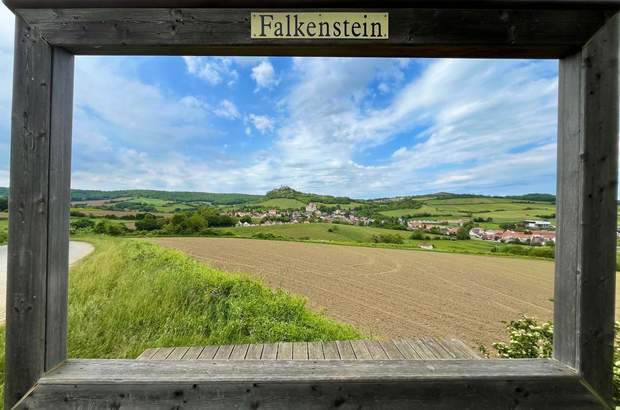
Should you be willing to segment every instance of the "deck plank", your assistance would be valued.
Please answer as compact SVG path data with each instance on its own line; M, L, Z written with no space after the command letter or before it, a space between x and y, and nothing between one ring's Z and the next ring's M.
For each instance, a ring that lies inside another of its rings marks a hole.
M263 348L263 344L250 344L245 359L248 360L260 360L262 356Z
M171 354L174 349L175 348L160 348L151 358L150 360L166 360L170 354Z
M402 339L393 339L393 342L398 349L407 360L419 360L423 358L406 342Z
M373 360L388 360L388 357L386 353L383 349L379 342L372 340L368 340L367 342L366 340L366 345L371 355Z
M206 346L199 355L198 360L212 360L219 349L219 346Z
M159 350L156 348L151 348L147 349L141 354L137 357L137 360L148 360Z
M404 360L404 356L403 355L398 349L394 343L390 340L386 341L381 341L380 343L387 355L389 360Z
M308 345L308 352L309 360L324 360L325 358L323 351L323 346L321 342L309 342Z
M352 347L350 341L337 341L336 344L339 353L341 358L341 360L356 360L356 357Z
M246 355L249 348L249 344L242 344L240 345L234 345L233 349L229 357L230 360L245 360Z
M357 360L370 360L373 358L372 357L364 341L360 340L354 340L350 342Z
M290 342L279 342L278 345L277 360L292 360L293 356L292 343Z
M414 338L407 338L406 341L420 356L422 360L432 360L440 358L434 353L434 351L428 348L425 343L418 339Z
M324 356L326 360L340 360L340 354L339 354L337 346L335 342L323 342L323 348Z
M308 360L308 346L307 342L297 342L293 343L293 357L292 355L293 360Z
M167 358L166 360L181 360L182 357L186 354L189 349L189 347L177 347L173 349L173 350Z
M195 360L295 360L299 361L314 360L461 360L483 359L474 350L459 339L451 337L440 338L430 337L400 338L385 341L365 340L318 342L287 342L260 344L247 344L195 347L175 347L146 349L137 359L141 361L148 360L188 361Z
M223 345L219 347L213 359L216 360L228 360L234 348L234 345Z
M264 344L261 360L276 360L277 356L278 348L278 344L276 343L272 343L268 344Z
M186 353L182 358L181 360L197 360L204 349L204 347L190 347Z

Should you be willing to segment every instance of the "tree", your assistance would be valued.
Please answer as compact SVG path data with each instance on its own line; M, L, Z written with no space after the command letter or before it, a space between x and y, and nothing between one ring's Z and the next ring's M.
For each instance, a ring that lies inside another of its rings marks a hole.
M0 197L0 212L4 212L8 210L8 199L5 197Z

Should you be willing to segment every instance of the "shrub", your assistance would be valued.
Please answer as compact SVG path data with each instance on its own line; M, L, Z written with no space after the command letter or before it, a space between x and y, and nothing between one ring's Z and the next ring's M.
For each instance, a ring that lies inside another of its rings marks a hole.
M509 343L492 343L499 357L508 359L513 358L544 358L551 357L553 345L553 326L552 322L545 322L541 324L534 318L523 315L517 320L512 321L505 326L508 331L510 339ZM620 405L620 322L616 322L615 326L613 368L613 399L616 405ZM487 348L481 345L480 349L484 354L488 356Z
M411 234L410 239L415 240L423 240L425 237L424 232L420 230L416 230Z
M372 240L375 243L383 243L400 244L404 243L402 236L395 234L381 234L379 235L373 235Z

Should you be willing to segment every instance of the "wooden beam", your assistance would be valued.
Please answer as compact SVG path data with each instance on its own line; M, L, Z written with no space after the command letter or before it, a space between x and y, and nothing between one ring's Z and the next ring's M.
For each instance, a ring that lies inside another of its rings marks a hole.
M46 310L46 294L48 249L50 138L50 111L52 76L52 49L39 34L18 17L16 21L11 150L10 197L8 260L6 326L6 361L5 408L10 409L34 384L45 370Z
M265 8L326 8L343 7L356 8L380 7L409 8L413 7L454 8L463 7L463 0L384 0L380 1L374 0L234 0L94 0L2 0L10 9L25 8L160 8L164 7L183 8L247 8L259 6ZM620 8L620 1L616 0L472 0L467 2L467 6L473 8L519 8L542 9L558 9L575 8L590 9L594 7L605 8Z
M45 371L47 371L66 359L67 343L68 273L69 259L69 229L72 127L74 60L73 55L58 47L54 47L52 64L52 94L49 178L49 204L47 272L46 355Z
M7 319L5 407L9 408L31 388L45 370L51 368L66 359L67 286L68 264L71 138L73 85L73 56L64 50L49 46L36 30L27 25L22 19L17 17L12 132L10 210L9 225L10 233L7 290Z
M575 371L553 360L401 361L348 361L344 362L322 361L313 362L295 361L182 361L172 362L95 360L91 361L70 361L43 377L31 392L16 408L20 409L127 408L208 408L213 409L246 408L330 408L343 406L343 408L374 407L397 409L423 408L444 409L462 408L465 403L476 403L476 409L514 408L564 408L583 409L598 408L598 403L581 383Z
M558 145L558 211L559 225L557 253L555 315L555 358L577 369L595 392L611 404L616 265L617 188L618 168L618 40L620 33L620 17L616 14L583 48L582 52L560 62L560 113Z
M257 55L389 56L412 57L487 57L556 58L571 54L578 50L605 21L606 12L599 10L550 10L428 9L382 9L390 14L390 36L388 40L257 40L250 37L250 9L149 9L19 9L15 11L30 24L42 32L47 41L77 54Z

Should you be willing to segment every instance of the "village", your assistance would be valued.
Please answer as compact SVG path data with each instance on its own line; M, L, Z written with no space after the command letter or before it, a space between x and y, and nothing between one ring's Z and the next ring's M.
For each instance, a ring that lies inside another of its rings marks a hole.
M556 240L555 227L550 222L542 220L525 220L518 224L512 229L486 229L482 227L471 227L471 222L463 219L455 220L423 220L401 217L396 220L403 230L423 232L455 238L465 227L470 229L466 232L468 239L538 246L554 245ZM284 210L280 209L259 210L261 209L232 211L227 214L240 219L236 227L266 226L273 225L323 223L347 224L362 226L381 225L382 221L375 218L355 215L355 209L344 210L337 207L327 207L311 202L305 208Z

